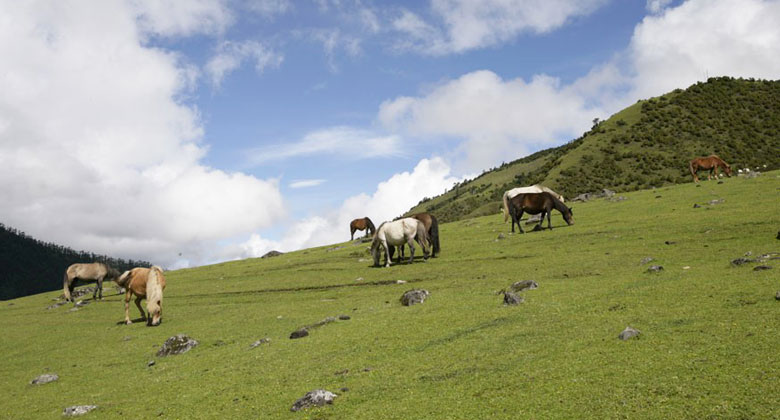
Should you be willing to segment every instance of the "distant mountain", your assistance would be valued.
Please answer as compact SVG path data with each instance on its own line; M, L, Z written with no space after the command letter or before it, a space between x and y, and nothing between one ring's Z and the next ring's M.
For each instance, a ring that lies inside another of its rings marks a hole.
M717 154L735 168L780 168L780 81L750 80L721 77L698 83L684 90L678 89L659 97L639 101L604 121L596 122L590 131L562 146L544 150L486 171L477 178L458 184L441 196L424 199L406 214L431 211L443 222L497 213L503 192L511 188L541 183L569 197L606 188L621 192L692 181L687 164L693 157Z
M0 300L6 300L43 292L61 289L63 285L63 275L69 265L79 262L103 262L116 269L122 271L138 266L150 266L150 262L119 259L95 254L83 251L76 251L66 247L37 240L15 229L6 226L0 223Z

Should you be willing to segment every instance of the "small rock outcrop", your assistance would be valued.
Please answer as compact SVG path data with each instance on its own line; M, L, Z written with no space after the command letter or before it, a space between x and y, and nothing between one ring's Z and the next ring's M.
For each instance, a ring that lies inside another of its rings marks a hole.
M503 302L504 300L504 305L517 305L524 302L524 298L523 297L511 292L505 292Z
M767 265L760 265L753 268L754 271L761 271L768 270L772 269L772 267Z
M87 413L98 408L94 405L80 405L68 407L63 410L63 416L73 417L74 416L79 416Z
M416 304L423 303L430 294L427 290L421 289L414 289L405 292L400 299L402 305L406 306L410 306Z
M749 263L755 262L755 260L743 257L741 257L731 261L731 264L735 266L739 266L744 264Z
M302 328L291 333L289 338L292 339L296 339L305 337L309 335L309 333L307 329L306 328Z
M520 292L524 290L533 290L538 288L538 284L534 281L530 280L519 281L514 283L509 287L509 291L515 293Z
M640 331L629 326L628 326L620 333L618 338L621 340L625 341L635 337L638 337L641 333Z
M284 254L283 253L275 250L272 250L260 257L263 258L267 258L279 256Z
M654 258L647 256L649 257L642 258L641 262L640 260L640 265L644 265L650 262L654 261Z
M48 383L53 382L59 379L59 376L56 374L43 374L31 380L30 384L35 385L40 385Z
M253 349L263 344L266 344L271 342L270 338L263 338L256 341L250 345L250 349Z
M311 407L321 407L327 404L332 404L337 395L326 390L318 389L309 392L299 399L295 401L290 410L294 412Z
M647 270L647 272L654 273L659 272L664 270L663 266L657 265L652 265L654 266L650 266Z
M157 353L157 357L166 357L164 356L183 354L199 344L199 342L183 334L178 334L167 339Z
M780 301L780 290L776 292L775 299L779 301Z

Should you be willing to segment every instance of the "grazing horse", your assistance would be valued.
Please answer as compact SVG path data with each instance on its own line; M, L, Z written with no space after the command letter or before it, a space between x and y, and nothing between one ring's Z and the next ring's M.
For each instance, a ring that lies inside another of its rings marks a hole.
M435 258L437 253L440 253L440 243L438 225L438 221L435 216L429 213L420 213L410 216L420 221L424 224L429 239L432 250L431 258ZM399 261L404 255L404 246L403 244L399 246ZM395 252L395 247L391 245L389 251L391 258L392 258ZM420 243L419 240L416 242Z
M423 248L425 260L428 256L428 251L426 244L429 242L424 224L418 220L413 218L404 218L396 221L382 223L374 236L371 246L371 251L374 261L374 266L379 266L380 258L380 247L384 247L385 253L385 268L390 266L391 257L389 252L390 246L398 246L405 243L409 245L410 249L410 254L409 264L413 263L415 249L414 244L416 238Z
M712 180L713 172L716 179L718 178L718 169L721 167L729 178L732 173L730 166L724 161L716 155L711 155L709 156L696 158L690 161L689 168L695 182L698 183L699 179L697 173L700 169L709 170L708 180Z
M125 299L125 323L128 325L133 324L129 317L129 302L132 295L136 295L135 303L141 314L141 318L146 321L148 326L156 326L161 324L163 292L166 284L162 269L156 265L149 268L137 267L123 273L117 282L122 287L126 288ZM147 301L147 305L148 317L145 313L139 302L145 297Z
M362 231L367 229L367 235L369 234L373 236L376 232L376 228L372 222L368 217L358 219L354 219L350 224L351 240L354 240L354 233L358 230Z
M521 233L525 233L520 223L523 212L534 214L542 213L539 223L535 229L540 229L546 214L548 222L548 228L552 229L550 220L552 208L562 213L564 219L568 225L572 225L573 221L572 210L550 193L544 192L540 193L520 194L514 197L510 201L510 214L512 218L512 232L514 232L514 225L517 224Z
M546 192L551 194L564 203L564 197L548 188L537 184L529 187L520 187L509 190L504 193L502 200L503 204L502 211L504 215L504 223L509 219L509 200L519 194L538 193Z
M73 301L72 294L73 290L76 285L77 281L86 282L97 281L97 286L93 294L93 300L98 296L102 301L102 289L103 281L107 279L117 281L120 275L118 271L103 263L98 262L94 263L78 263L70 265L64 274L63 285L64 296L66 301Z

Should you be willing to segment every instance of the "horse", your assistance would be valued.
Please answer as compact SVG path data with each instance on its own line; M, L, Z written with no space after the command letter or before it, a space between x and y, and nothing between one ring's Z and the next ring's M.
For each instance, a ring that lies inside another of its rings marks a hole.
M102 301L102 284L105 279L112 280L116 282L120 275L118 271L103 263L96 262L94 263L78 263L70 265L66 270L63 281L63 286L64 296L66 301L73 301L72 293L77 281L86 282L97 281L97 286L93 294L93 300L98 296Z
M156 326L161 323L162 311L163 290L165 289L166 283L163 271L159 266L153 266L149 268L137 267L123 273L117 282L122 287L126 288L125 297L125 324L130 325L132 322L129 317L129 302L132 295L136 295L135 303L141 314L141 318L146 321L148 326ZM141 300L146 298L147 302L148 317L140 304Z
M374 235L376 231L375 227L371 220L367 217L358 219L354 219L350 224L351 240L354 240L354 233L358 230L362 231L367 229L367 234Z
M551 193L543 192L541 193L519 194L510 200L510 212L512 219L512 232L514 232L514 225L517 224L521 233L525 233L520 223L523 212L534 214L542 213L539 223L535 229L540 229L546 214L548 222L548 228L552 230L551 223L551 214L552 208L562 213L564 219L568 225L573 225L572 209L568 207L561 201Z
M538 184L528 187L520 187L509 190L504 193L502 200L503 204L502 211L505 224L509 217L509 206L508 204L509 200L519 194L538 193L546 192L553 195L562 202L565 201L563 196L544 186Z
M424 225L429 238L432 251L431 257L435 258L437 253L440 253L440 244L438 226L438 221L435 216L429 213L420 213L409 216L422 222ZM399 246L399 261L404 255L404 246L403 244ZM390 245L389 253L391 258L392 258L395 252L395 247Z
M697 173L700 169L709 170L708 180L712 180L713 172L717 180L718 176L718 169L722 168L728 177L731 177L732 171L730 165L714 154L707 157L701 157L693 159L689 163L689 169L693 177L695 183L699 183L699 179Z
M425 260L428 256L428 250L426 245L429 241L424 224L418 220L413 218L404 218L396 221L382 223L374 236L371 246L371 251L374 261L374 266L379 266L380 258L380 247L384 247L385 253L385 267L389 267L391 259L389 251L389 246L398 246L405 243L409 245L410 249L410 254L409 264L413 263L415 249L414 244L416 238L423 248Z

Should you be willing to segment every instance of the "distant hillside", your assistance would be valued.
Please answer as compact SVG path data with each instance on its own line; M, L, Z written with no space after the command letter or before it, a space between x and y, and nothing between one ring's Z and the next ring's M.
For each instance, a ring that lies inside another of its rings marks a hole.
M590 131L562 146L541 151L485 172L476 178L457 185L443 195L424 199L407 214L426 211L435 213L442 222L496 213L503 192L511 188L541 183L569 197L606 188L621 192L692 181L687 164L693 157L717 154L735 168L763 166L772 169L780 167L780 81L747 80L722 77L695 84L685 90L679 89L659 97L640 101L617 113L607 120L596 123Z
M128 260L113 258L82 251L76 251L66 247L37 240L15 229L0 224L0 300L6 300L43 292L62 289L64 272L69 265L79 262L91 262L98 261L103 262L118 270L123 271L136 266L150 266L149 262Z

